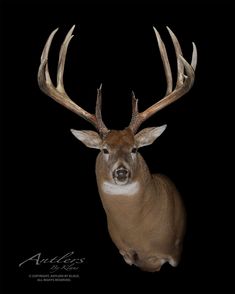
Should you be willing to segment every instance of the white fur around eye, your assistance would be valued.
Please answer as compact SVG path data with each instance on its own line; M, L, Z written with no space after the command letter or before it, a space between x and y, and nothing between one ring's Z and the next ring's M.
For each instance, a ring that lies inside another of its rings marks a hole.
M135 160L137 155L137 153L131 153L131 156L133 160Z
M104 154L103 152L103 159L104 157L105 161L108 161L109 157L109 154Z
M106 146L102 146L101 152L103 157L105 161L108 161L110 154L110 153L107 147Z

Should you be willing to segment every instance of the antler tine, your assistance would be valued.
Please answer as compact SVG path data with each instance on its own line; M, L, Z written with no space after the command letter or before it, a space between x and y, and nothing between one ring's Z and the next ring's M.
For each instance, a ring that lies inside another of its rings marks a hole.
M41 90L46 94L48 93L48 90L46 86L45 88L45 80L48 86L52 86L53 85L49 74L48 67L48 56L50 47L55 34L58 30L58 28L57 28L50 34L42 52L41 57L41 62L39 67L38 76L38 83Z
M63 80L64 69L66 58L68 46L70 42L74 35L72 35L75 26L74 24L67 34L62 45L60 49L59 56L58 66L57 71L57 89L61 91L61 92L65 92Z
M97 121L97 125L100 133L104 136L109 132L109 131L105 125L102 119L101 107L102 105L102 83L99 88L97 90L97 96L96 105L96 109L95 113Z
M178 40L174 33L171 31L169 27L167 27L167 29L173 42L174 47L177 60L177 77L176 88L183 84L184 78L184 66L181 59L180 60L179 56L183 56L182 50Z
M197 48L194 42L192 42L193 48L193 52L191 61L191 65L195 72L196 69L197 63Z
M96 128L100 131L99 128L96 116L88 112L79 106L71 100L67 94L64 89L63 78L64 68L67 51L69 43L73 36L72 33L75 26L73 26L67 34L61 47L59 57L57 72L57 86L55 87L51 80L48 68L48 56L52 41L56 32L57 32L58 28L51 33L43 49L41 57L41 61L38 72L38 83L41 90L47 95L63 106L75 113L89 122Z
M130 125L134 123L138 117L139 114L138 109L138 99L135 98L135 95L133 90L132 92L132 116L131 120Z
M138 129L142 123L154 114L168 105L172 103L181 97L189 91L193 85L195 77L195 72L197 61L197 51L196 46L193 42L193 50L191 64L190 64L184 59L180 45L178 40L174 33L167 27L169 33L173 43L175 50L176 57L177 61L177 79L175 87L172 92L172 77L171 70L165 46L158 32L154 27L154 29L158 44L161 56L163 62L164 70L167 82L167 88L166 95L162 99L151 106L144 111L139 114L137 107L137 99L136 104L135 112L133 107L133 113L129 128L135 133ZM185 70L186 76L184 73Z
M168 95L172 90L172 74L170 65L166 49L165 45L163 42L159 33L156 29L157 28L153 27L157 40L159 47L159 49L162 61L163 61L164 70L166 78L167 83L167 87L166 94L164 95Z

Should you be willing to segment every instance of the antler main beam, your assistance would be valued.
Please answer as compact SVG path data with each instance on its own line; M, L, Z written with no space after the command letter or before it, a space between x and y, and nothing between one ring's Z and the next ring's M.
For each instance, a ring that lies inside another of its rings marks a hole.
M61 46L59 56L57 72L57 86L54 86L51 80L48 67L48 56L52 41L58 29L58 28L53 31L50 35L44 47L41 57L41 61L38 72L38 83L40 88L45 94L54 99L54 100L75 113L89 122L103 135L109 131L104 124L102 120L101 113L101 86L97 91L96 115L90 113L85 110L72 101L67 94L64 88L63 76L66 57L68 46L73 36L72 34L75 27L75 24L69 31L66 36Z
M165 45L160 36L157 30L153 26L157 40L166 78L167 84L167 88L166 92L165 97L148 108L144 112L139 113L138 108L138 101L135 97L133 92L132 99L132 118L130 123L129 128L135 133L143 122L149 118L154 114L168 105L172 103L181 97L189 91L193 85L195 77L195 72L197 61L197 51L196 46L193 42L193 50L191 64L190 64L184 59L180 45L178 40L174 33L167 27L169 33L173 43L175 51L177 62L177 79L176 84L174 90L172 90L172 74L170 65ZM186 75L184 74L186 71Z

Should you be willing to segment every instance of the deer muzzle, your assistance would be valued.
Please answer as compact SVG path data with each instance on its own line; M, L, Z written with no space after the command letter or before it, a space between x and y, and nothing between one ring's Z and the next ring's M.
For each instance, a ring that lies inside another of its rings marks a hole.
M128 169L127 170L124 166L120 166L114 170L113 173L113 178L116 184L120 185L124 185L128 182L130 177L130 173Z

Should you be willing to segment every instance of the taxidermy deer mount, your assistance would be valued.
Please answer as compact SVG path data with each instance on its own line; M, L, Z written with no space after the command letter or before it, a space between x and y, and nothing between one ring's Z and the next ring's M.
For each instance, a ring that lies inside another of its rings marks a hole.
M113 241L127 264L135 265L143 270L152 272L160 270L163 264L167 262L174 267L178 265L181 254L186 222L185 211L180 195L175 186L166 176L159 174L151 174L146 163L139 152L139 148L152 144L166 129L166 125L158 127L149 127L137 132L142 123L157 112L186 94L193 86L197 61L197 51L194 42L191 65L184 59L179 42L173 32L167 28L174 46L177 63L177 79L174 90L170 64L165 46L157 30L154 28L167 82L166 96L142 112L138 112L138 101L132 93L132 116L129 126L123 130L109 130L102 121L101 108L101 86L97 91L97 98L95 114L89 113L71 100L64 89L63 76L67 50L75 26L73 26L66 36L60 49L57 73L57 85L55 86L51 80L48 68L48 54L54 36L58 29L54 30L50 35L43 50L38 75L38 83L41 90L48 96L86 120L96 128L97 132L89 130L71 130L74 136L88 147L100 150L96 162L96 174L98 189L107 218L108 230Z

